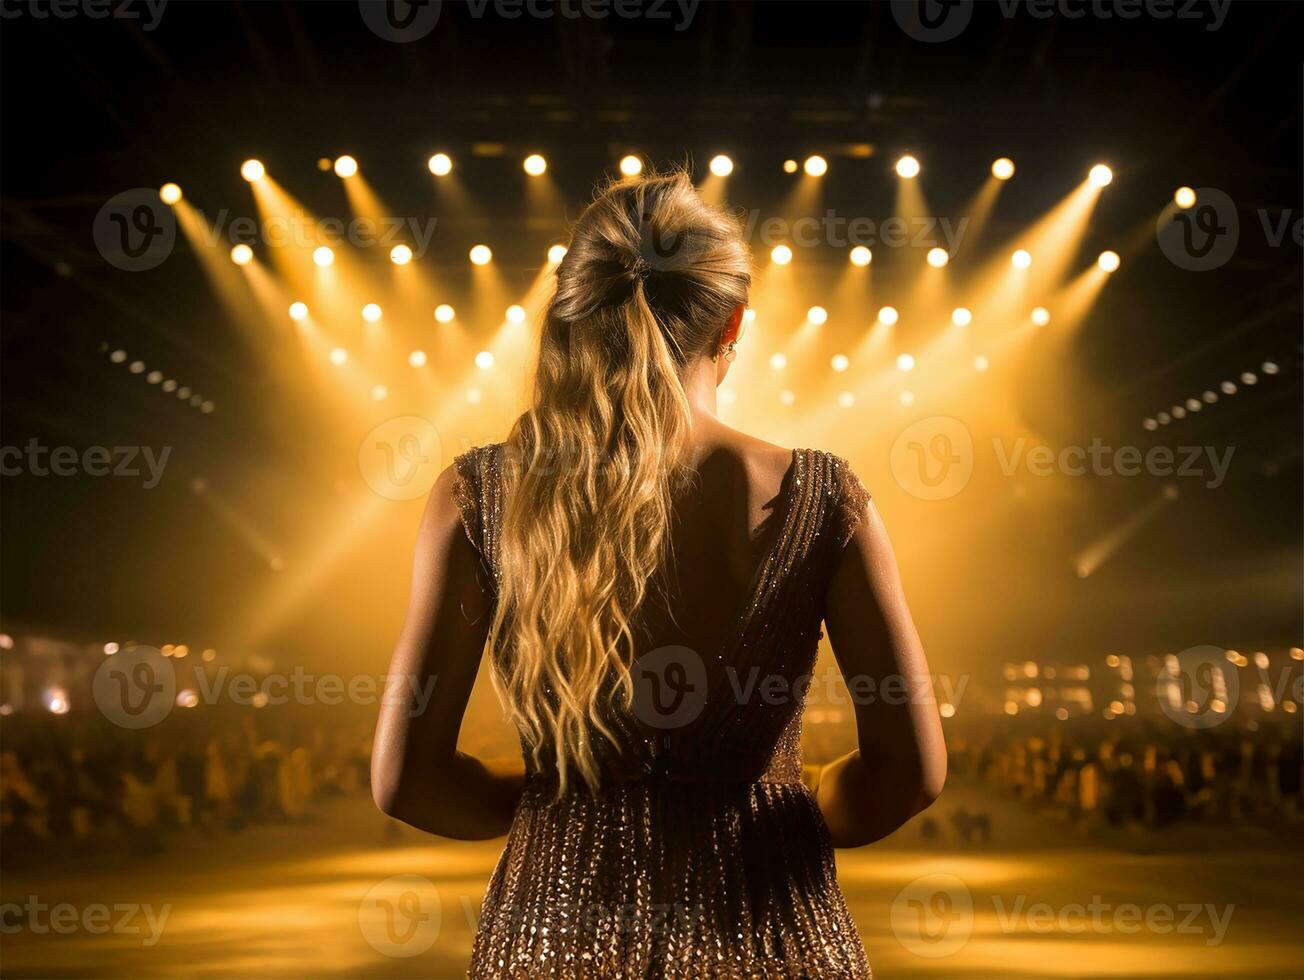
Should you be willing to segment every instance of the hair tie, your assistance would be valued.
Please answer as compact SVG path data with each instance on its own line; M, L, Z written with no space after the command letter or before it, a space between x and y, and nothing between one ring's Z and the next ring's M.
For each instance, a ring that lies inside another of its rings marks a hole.
M640 280L646 281L652 271L650 265L644 257L640 256L636 261L633 271Z

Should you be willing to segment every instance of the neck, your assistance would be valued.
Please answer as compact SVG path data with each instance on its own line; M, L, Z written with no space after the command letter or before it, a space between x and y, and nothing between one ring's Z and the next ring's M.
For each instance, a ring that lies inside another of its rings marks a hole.
M717 406L716 393L718 380L716 363L708 357L700 357L686 368L682 381L684 389L690 408L694 415L707 415L714 419L717 414Z

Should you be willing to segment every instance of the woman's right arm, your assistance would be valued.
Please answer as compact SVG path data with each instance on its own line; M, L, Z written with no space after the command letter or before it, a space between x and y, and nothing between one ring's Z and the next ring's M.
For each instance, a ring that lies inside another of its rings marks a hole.
M830 584L825 619L834 654L853 694L859 749L822 768L816 797L836 847L856 847L882 839L929 806L940 793L946 777L946 752L927 663L905 599L897 564L884 526L871 502L841 555Z

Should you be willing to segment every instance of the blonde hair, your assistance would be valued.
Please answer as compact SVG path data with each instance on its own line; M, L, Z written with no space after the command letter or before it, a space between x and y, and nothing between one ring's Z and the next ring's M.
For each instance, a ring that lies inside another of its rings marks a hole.
M637 615L666 556L674 497L692 474L688 451L691 416L682 381L683 370L699 356L715 356L731 313L746 302L751 279L750 255L738 222L702 201L684 172L616 182L600 192L575 223L567 253L556 271L556 289L545 311L531 406L515 424L504 450L505 509L500 540L500 589L489 641L498 658L497 689L539 769L549 756L564 792L572 769L593 789L600 783L595 737L614 743L604 711L615 701L629 706L633 692L630 664Z

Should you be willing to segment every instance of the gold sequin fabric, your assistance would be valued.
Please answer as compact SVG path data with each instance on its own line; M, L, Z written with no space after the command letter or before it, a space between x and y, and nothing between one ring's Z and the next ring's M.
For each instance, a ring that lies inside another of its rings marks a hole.
M865 952L836 879L834 852L816 801L801 780L801 697L762 697L747 678L776 678L795 692L814 667L828 583L836 558L866 511L868 495L844 459L815 450L796 450L785 483L782 526L765 554L730 641L694 665L693 708L687 720L665 729L652 729L634 717L611 720L619 745L602 756L604 779L596 792L580 784L557 797L555 773L528 771L525 791L484 898L469 971L471 977L682 977L687 978L870 977ZM502 445L475 448L457 459L454 491L468 535L483 557L490 589L498 579L498 538L503 512Z

